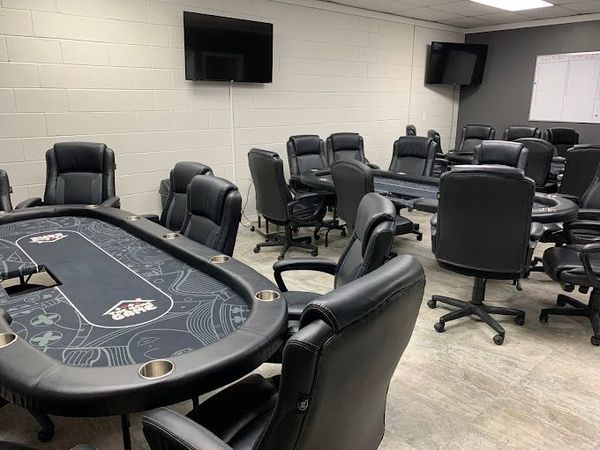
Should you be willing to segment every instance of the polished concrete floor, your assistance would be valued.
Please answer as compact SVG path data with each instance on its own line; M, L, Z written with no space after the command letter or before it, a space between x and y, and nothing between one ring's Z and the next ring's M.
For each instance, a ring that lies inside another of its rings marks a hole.
M446 310L442 307L431 311L425 301L434 293L465 299L470 298L472 280L438 268L430 250L428 214L406 213L420 224L425 234L423 242L418 242L412 236L395 238L396 253L415 255L424 266L427 276L425 297L412 339L396 371L389 390L386 434L380 449L498 449L502 448L545 449L600 449L600 349L590 344L591 328L587 319L554 317L545 325L538 322L540 308L553 306L557 294L561 292L560 286L538 272L522 282L523 290L518 292L509 282L490 281L488 285L487 303L520 308L527 312L525 325L521 328L508 319L502 319L506 330L506 339L503 347L492 344L493 331L475 319L464 319L448 324L443 335L434 331L433 325ZM0 410L0 437L45 449L66 449L79 443L91 443L102 449L119 449L121 440L119 418L81 419L56 418L57 435L49 444L39 444L35 437L37 426L25 411L10 405ZM271 278L271 266L278 254L277 248L266 249L255 255L251 249L262 237L241 226L235 256ZM290 288L325 292L333 286L331 276L302 272L286 276ZM337 232L331 232L331 245L326 249L320 241L320 256L337 260L346 242ZM132 415L132 435L135 448L147 448L141 432L139 415ZM276 373L279 366L266 364L257 371L267 375ZM304 250L292 250L287 257L308 255ZM189 409L189 403L174 406L181 411ZM577 298L586 299L583 294L574 294Z

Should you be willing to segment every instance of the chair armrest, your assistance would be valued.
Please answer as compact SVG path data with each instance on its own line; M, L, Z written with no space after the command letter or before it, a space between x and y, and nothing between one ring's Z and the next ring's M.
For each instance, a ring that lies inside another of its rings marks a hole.
M183 448L191 450L233 450L226 444L205 428L188 418L166 408L160 408L151 411L142 418L143 430L147 441L158 444L152 448Z
M596 272L594 272L591 261L591 256L595 254L600 253L600 243L593 243L582 246L580 253L580 256L585 272L592 287L596 288L596 289L600 288L600 280ZM596 267L597 271L600 268Z
M39 198L30 198L23 201L16 205L15 209L22 209L30 207L40 206L43 204L42 199L38 197Z
M600 220L600 209L590 209L584 208L579 210L577 215L577 219L584 220Z
M315 176L322 176L331 175L331 169L329 168L326 169L318 170L314 172Z
M288 290L281 275L283 272L297 270L307 270L320 272L334 275L337 267L337 263L328 259L320 258L293 258L277 261L273 266L275 280L279 288L283 292L287 292Z
M154 214L144 214L140 216L150 221L155 223L160 224L160 218L158 215Z
M577 204L579 204L580 198L577 196L569 194L564 194L560 193L557 195L559 195L564 198L572 201Z
M102 206L116 208L120 208L120 198L116 196L107 199L101 203Z
M306 220L310 222L317 219L320 214L324 215L324 211L326 199L326 196L319 192L312 192L297 197L292 201L288 203L288 210L290 217L295 217L294 210L295 206L299 204L308 200L316 200L312 206L313 210L310 216L311 217Z
M371 169L378 170L380 169L380 167L372 163L367 162L367 164Z
M437 157L434 159L434 163L437 164L447 166L449 165L449 161L444 157Z
M600 232L600 221L592 220L575 220L563 223L563 228L566 233L567 232L574 229L580 229L595 230Z

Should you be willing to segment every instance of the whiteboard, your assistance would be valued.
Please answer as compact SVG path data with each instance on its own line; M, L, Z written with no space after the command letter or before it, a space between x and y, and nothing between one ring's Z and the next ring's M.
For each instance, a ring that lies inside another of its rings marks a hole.
M541 55L537 57L535 74L532 93L529 120L534 121L596 123L600 123L600 51L594 52L560 54L552 55Z

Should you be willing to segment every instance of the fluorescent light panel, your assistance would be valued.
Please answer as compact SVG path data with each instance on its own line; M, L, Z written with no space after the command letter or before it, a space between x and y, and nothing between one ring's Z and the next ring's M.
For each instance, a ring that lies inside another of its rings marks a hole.
M518 11L532 9L542 8L546 7L553 6L553 4L543 0L471 0L471 1L493 7L509 11Z

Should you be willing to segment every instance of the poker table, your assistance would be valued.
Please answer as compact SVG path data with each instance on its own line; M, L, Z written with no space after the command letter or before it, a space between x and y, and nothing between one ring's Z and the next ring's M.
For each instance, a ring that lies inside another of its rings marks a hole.
M406 175L387 171L374 170L374 187L376 192L386 196L399 208L407 208L432 213L438 212L439 178ZM578 207L575 203L558 195L552 194L536 193L532 210L532 220L541 223L553 223L562 222L574 219L577 215ZM292 177L292 179L316 190L334 192L334 186L330 171L326 170L318 171L313 170Z
M30 208L3 214L0 218L0 276L5 287L0 288L0 397L30 410L35 418L47 414L77 417L122 415L124 429L124 446L130 446L127 414L190 399L236 380L253 370L269 358L282 344L287 322L287 306L274 284L246 265L166 229L148 220L117 209L93 206L59 206ZM42 275L53 282L37 286L28 278Z

